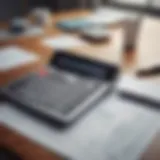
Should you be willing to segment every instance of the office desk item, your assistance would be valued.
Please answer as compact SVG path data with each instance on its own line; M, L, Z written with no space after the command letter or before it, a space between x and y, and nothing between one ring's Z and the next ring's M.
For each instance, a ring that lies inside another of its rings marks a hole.
M98 43L103 43L108 42L111 38L111 34L107 28L102 27L98 27L94 26L96 27L90 27L82 30L81 33L81 37L89 42Z
M126 50L130 50L135 48L137 39L137 35L139 31L139 27L141 23L141 17L142 17L141 13L133 11L130 11L122 9L117 9L113 7L101 7L98 9L94 11L91 15L86 18L92 25L97 26L105 26L108 28L116 26L119 26L123 28L124 32L124 38L125 42L124 47Z
M63 30L67 31L76 32L74 31L79 31L84 28L88 27L92 25L91 23L84 19L72 19L68 20L63 20L57 23L57 27Z
M153 73L157 74L158 68L160 68L160 60L159 55L160 51L160 47L158 43L160 40L160 29L159 31L160 26L160 22L159 18L150 16L151 17L147 17L147 15L142 22L141 28L139 33L137 45L137 61L138 65L137 67L137 71L140 75L141 72L142 74L145 73L150 72L152 76L153 74Z
M51 21L52 23L51 17L52 19L51 14L51 13L49 9L48 8L44 8L40 7L42 8L35 8L30 12L29 16L32 21L33 24L44 27L45 26L51 26Z
M77 37L71 35L67 35L66 34L62 35L53 37L45 38L46 39L42 40L42 44L55 49L68 49L74 47L81 47L86 45L86 43L84 41Z
M124 15L118 13L118 14L113 13L115 14L113 14L109 12L100 13L102 12L98 13L96 13L87 18L88 22L89 22L93 25L97 25L106 26L110 24L117 23L118 23L125 19L127 17L124 17Z
M51 150L53 150L74 160L104 160L109 159L128 160L136 160L140 158L143 152L151 141L155 134L159 129L160 125L159 124L160 117L158 113L154 112L144 109L138 103L136 108L135 104L126 102L125 100L122 100L119 96L113 95L110 97L106 96L106 98L91 112L81 120L77 124L66 130L58 130L52 127L45 125L47 124L14 108L12 105L4 104L4 108L0 108L0 121L10 127L18 131L25 136L46 147Z
M10 33L20 35L24 32L25 32L25 31L30 25L30 24L29 20L24 19L20 18L15 18L11 20L9 26L9 31Z
M12 129L7 126L3 126L1 122L0 124L0 160L36 160L34 159L39 160L67 160L64 155L61 155L52 151L47 151L44 147L39 145L39 144L32 141L22 135L14 129Z
M141 13L136 12L132 11L122 10L110 7L99 7L101 8L96 10L90 14L87 15L86 18L80 19L80 23L77 19L77 23L71 20L68 20L67 23L70 22L69 25L70 29L73 30L75 30L71 28L74 26L76 26L75 28L79 30L82 30L83 28L96 26L101 27L99 26L106 27L120 26L124 29L125 45L126 48L134 48L136 44L137 37L136 35L138 34L139 28L141 21ZM79 24L83 24L82 26ZM62 27L60 28L64 28L66 27Z
M143 69L145 70L141 69L143 70L138 70L137 72L137 76L142 77L148 77L160 75L160 65L155 66L157 65L154 66L149 69Z
M100 8L94 11L90 16L86 17L86 18L90 23L95 24L104 25L102 26L107 25L118 24L122 22L123 21L132 20L136 18L137 17L137 13L123 10L118 9L110 7L100 7Z
M39 57L35 55L35 54L21 48L17 46L6 46L8 47L2 48L0 50L0 72L5 72L16 68L28 64L38 61Z
M124 76L119 82L119 83L118 87L120 95L127 100L133 100L131 101L136 102L141 104L145 104L146 107L154 108L156 109L160 109L160 85L155 83L150 82L146 80L136 78L127 76Z
M14 40L12 39L16 38L31 37L42 35L44 32L44 31L41 27L37 26L32 26L28 27L25 31L24 29L24 32L19 33L21 34L17 33L16 34L11 32L9 31L11 30L5 29L1 29L0 32L0 41Z
M10 100L23 106L23 108L27 109L43 116L50 121L54 120L60 123L64 124L68 124L74 121L86 110L93 106L94 102L98 101L104 94L109 92L116 77L118 73L118 68L115 66L102 64L95 61L91 61L81 58L67 55L65 52L59 52L51 63L50 69L47 69L47 75L42 75L38 73L28 76L12 84L7 87L2 88L2 92Z

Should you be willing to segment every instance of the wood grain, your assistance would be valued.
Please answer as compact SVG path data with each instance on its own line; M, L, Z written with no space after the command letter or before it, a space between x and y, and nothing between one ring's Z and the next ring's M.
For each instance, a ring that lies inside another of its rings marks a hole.
M30 51L34 52L36 54L40 57L40 61L33 64L28 65L20 67L5 73L0 72L0 86L1 86L20 77L29 72L34 71L35 71L41 67L45 64L47 64L51 57L54 56L54 48L50 48L42 44L42 40L47 37L54 37L58 35L64 34L65 33L57 29L54 24L53 27L46 27L44 28L45 34L40 36L32 37L17 37L16 39L12 39L7 41L1 41L0 43L0 47L5 47L9 45L18 45L18 46ZM122 54L123 48L123 32L121 28L116 28L111 29L111 40L108 44L108 42L99 45L87 42L85 46L83 47L77 47L69 49L68 50L71 54L75 54L81 56L94 59L101 61L112 63L119 65L121 65ZM54 15L53 18L53 24L60 20L68 18L83 17L89 14L89 12L88 11L84 11L76 12L78 11L74 11L70 12L66 12ZM76 34L72 33L73 36L79 36L79 34Z
M138 65L138 69L142 70L146 70L151 68L154 67L159 66L160 68L160 46L158 42L160 41L160 19L156 17L156 18L151 16L149 17L146 16L142 22L142 23L139 36L138 38L137 47L137 53Z
M147 146L145 151L142 155L140 160L160 160L160 133L157 133L157 134L153 139L149 146Z
M17 132L13 130L7 128L2 125L0 125L0 147L3 147L7 148L12 151L19 155L22 159L23 160L64 160L63 158L52 152L51 152L45 148L44 148L38 144L37 144L30 140L24 137Z

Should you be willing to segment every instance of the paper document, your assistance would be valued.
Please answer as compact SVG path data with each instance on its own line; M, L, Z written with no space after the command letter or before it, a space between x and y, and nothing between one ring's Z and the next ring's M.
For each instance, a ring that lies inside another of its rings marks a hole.
M99 14L95 15L97 14L90 16L89 18L88 16L88 21L94 24L98 24L96 23L103 24L107 24L105 25L109 24L116 23L120 21L125 19L124 15L123 17L118 15L117 16L115 15L109 15L111 14L107 15L99 15L101 14L97 15Z
M51 150L56 151L62 155L66 155L72 159L77 160L111 160L114 156L114 160L135 160L139 159L140 153L143 153L147 146L148 146L159 129L159 123L160 117L158 112L153 112L143 109L142 105L137 105L124 101L117 96L114 96L109 99L107 99L101 103L93 110L86 116L83 117L82 120L77 123L70 128L66 130L58 130L53 126L46 125L46 123L34 117L24 113L15 108L4 103L4 107L0 107L0 121L10 127L17 130L21 134Z
M47 38L42 41L43 44L50 47L57 49L67 49L73 47L80 47L85 45L86 43L82 40L76 37L67 35L62 35L60 36L51 38Z
M18 67L22 65L24 65L30 63L31 63L38 60L38 57L35 55L31 53L30 52L15 46L11 46L4 48L0 49L0 72L4 72Z
M125 20L129 20L127 19L132 20L133 18L134 16L135 18L135 14L119 10L117 10L109 8L101 8L103 9L96 10L91 16L87 17L87 20L92 23L97 24L109 24L118 23Z

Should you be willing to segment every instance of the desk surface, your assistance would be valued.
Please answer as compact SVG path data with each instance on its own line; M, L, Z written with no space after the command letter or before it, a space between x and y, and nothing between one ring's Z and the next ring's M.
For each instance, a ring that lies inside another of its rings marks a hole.
M95 58L99 60L105 61L109 61L120 65L123 71L129 74L133 74L135 70L137 64L136 59L136 54L135 52L131 52L127 54L123 53L123 30L120 28L114 28L112 31L113 33L111 42L106 44L100 45L89 45L85 47L87 48L73 48L69 50L76 53L76 54L80 54L82 56L86 56L91 58ZM0 47L6 46L7 45L14 44L29 50L33 51L40 56L40 60L38 62L12 70L6 73L0 73L0 85L3 85L29 72L34 71L40 68L43 64L47 64L48 61L53 54L53 49L40 45L40 41L45 37L58 35L63 33L61 31L53 27L54 28L45 28L45 33L43 36L33 37L27 37L19 38L12 40L8 41L0 42ZM160 151L160 134L157 134L157 136L153 142L144 155L143 160L159 160L160 158L159 149ZM80 17L88 15L90 13L87 11L72 11L74 12L63 13L55 15L54 16L54 23L55 23L59 20L70 17ZM145 43L143 47L146 47ZM147 31L150 32L152 31Z
M22 136L16 132L3 126L4 125L0 125L0 147L4 147L12 151L13 152L15 152L18 156L24 160L36 160L34 159L43 160L64 160L64 159L52 152L50 152L46 149L45 149L37 144L34 143L28 139Z
M54 53L54 49L41 45L41 40L46 37L49 37L64 34L60 30L53 26L49 28L45 28L45 34L41 36L35 37L29 37L17 38L13 40L6 41L0 42L0 46L4 46L8 45L13 44L17 45L26 49L34 52L40 56L40 61L35 64L18 68L7 73L0 73L0 77L2 77L0 80L0 85L1 85L11 80L12 80L13 77L16 78L32 70L35 70L44 64L46 64L50 58ZM69 49L71 52L78 54L81 56L89 57L90 58L97 59L101 61L108 61L112 63L115 63L120 65L122 56L123 44L123 32L121 28L117 28L112 30L112 37L110 42L107 42L103 44L97 45L93 44L89 44L84 47L78 47ZM74 12L65 13L54 15L54 23L55 23L60 20L63 19L67 18L82 17L89 14L89 12L81 11L83 12L76 12L72 11Z

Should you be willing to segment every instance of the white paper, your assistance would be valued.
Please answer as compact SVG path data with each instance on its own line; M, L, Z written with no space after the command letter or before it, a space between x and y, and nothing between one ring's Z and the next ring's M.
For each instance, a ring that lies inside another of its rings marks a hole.
M19 35L13 34L11 33L7 30L0 30L0 39L1 41L5 40L14 39L12 38L27 36L27 37L36 36L40 35L44 33L43 29L40 27L32 26L34 27L31 27L28 29L23 33Z
M118 23L125 20L129 20L131 19L132 21L134 17L135 19L136 15L135 13L119 10L114 9L110 8L101 8L97 10L91 15L92 16L87 17L87 20L92 23L97 24L109 24Z
M159 129L159 123L160 117L159 113L153 112L143 109L143 107L139 105L135 107L135 104L124 101L116 96L114 96L109 99L107 99L101 103L91 111L79 121L73 126L66 130L58 130L48 125L44 122L37 119L16 109L12 106L8 105L4 105L4 108L0 107L0 122L1 122L20 132L21 134L54 151L57 151L75 160L109 160L113 158L113 156L115 160L135 160L139 159L139 153L141 153L145 150L147 145L151 142L152 138Z
M74 47L80 47L85 45L86 43L82 40L77 37L66 35L60 35L62 36L53 37L44 39L42 42L44 45L57 49L66 49Z
M110 15L111 14L105 15L98 14L96 15L97 14L90 16L87 20L92 23L97 24L95 23L106 24L106 25L109 24L116 23L122 20L124 20L124 17L120 16Z
M26 64L31 63L38 60L38 57L35 55L31 53L30 52L20 48L16 46L11 46L4 48L0 49L0 72L4 72L18 67Z

